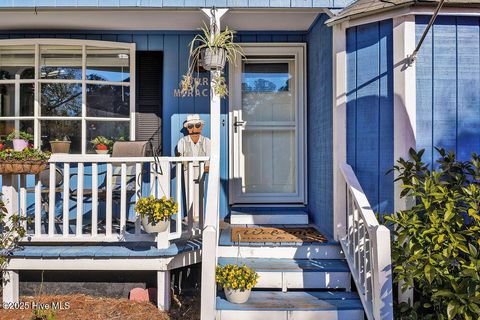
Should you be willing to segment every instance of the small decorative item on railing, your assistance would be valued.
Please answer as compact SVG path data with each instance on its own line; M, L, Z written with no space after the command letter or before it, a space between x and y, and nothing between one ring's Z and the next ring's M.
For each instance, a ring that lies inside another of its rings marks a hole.
M114 141L103 136L98 136L92 140L91 143L95 146L95 150L97 154L108 154L113 145Z
M252 288L256 285L259 277L255 270L245 265L240 266L236 264L227 264L223 266L217 266L216 271L216 282L224 288L225 296L229 302L240 304L248 301Z
M144 230L148 233L160 233L166 231L169 225L171 216L178 212L178 205L173 198L168 199L165 197L158 199L152 196L140 198L133 209L140 215Z
M30 148L26 148L21 151L15 151L9 148L0 151L0 174L37 174L44 170L50 157L50 153L41 151L37 149Z

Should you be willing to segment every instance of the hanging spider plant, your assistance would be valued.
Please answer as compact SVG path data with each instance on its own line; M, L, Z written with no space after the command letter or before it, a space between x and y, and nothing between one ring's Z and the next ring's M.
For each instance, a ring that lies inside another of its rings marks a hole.
M194 89L194 73L196 67L201 66L206 70L215 71L212 81L212 88L214 92L222 98L228 95L228 91L226 81L222 74L226 62L236 65L237 54L244 58L244 53L240 45L234 42L235 31L228 28L218 33L211 32L205 23L201 34L196 35L190 43L189 60L187 73L183 77L180 83L181 94L185 96Z

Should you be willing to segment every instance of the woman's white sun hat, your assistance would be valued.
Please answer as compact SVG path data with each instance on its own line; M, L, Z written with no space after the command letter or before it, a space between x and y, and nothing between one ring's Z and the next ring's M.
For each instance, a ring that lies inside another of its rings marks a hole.
M201 119L199 114L190 114L186 116L188 117L187 118L183 125L185 127L189 126L187 125L189 124L193 124L200 123L204 124L205 122L205 121Z

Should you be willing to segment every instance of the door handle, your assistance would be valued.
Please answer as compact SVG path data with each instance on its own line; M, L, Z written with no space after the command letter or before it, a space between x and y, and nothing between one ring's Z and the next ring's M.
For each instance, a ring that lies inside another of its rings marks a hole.
M233 122L234 128L234 132L237 133L238 131L238 129L236 129L240 126L243 126L245 122L243 121L239 121L237 116L235 116L234 119L234 124Z

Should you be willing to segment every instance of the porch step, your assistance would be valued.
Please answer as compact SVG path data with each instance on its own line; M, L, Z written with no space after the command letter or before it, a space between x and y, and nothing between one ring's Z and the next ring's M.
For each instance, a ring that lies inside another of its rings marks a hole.
M350 289L351 281L349 268L345 260L333 259L316 259L318 260L303 259L297 260L291 259L246 258L248 259L238 259L238 263L246 265L256 270L260 277L255 288L280 288L285 291L288 289ZM233 264L237 263L237 258L219 258L218 262L220 265Z
M240 319L249 320L263 320L267 319L284 320L311 320L315 319L330 320L357 320L364 319L364 312L359 298L357 294L352 292L330 291L310 292L288 292L284 293L279 291L252 291L250 298L245 304L234 304L227 301L221 291L217 297L217 320L236 320Z
M323 242L315 242L303 243L299 242L279 243L265 243L261 242L251 243L240 243L240 245L231 241L231 227L229 226L220 231L218 254L219 257L225 257L260 258L264 258L269 257L279 259L344 259L344 255L338 242L331 241ZM312 225L295 225L295 227L312 227Z
M296 211L277 211L274 210L270 211L259 211L249 212L231 211L230 224L234 225L245 224L254 224L258 225L271 224L308 224L308 213L300 210Z

